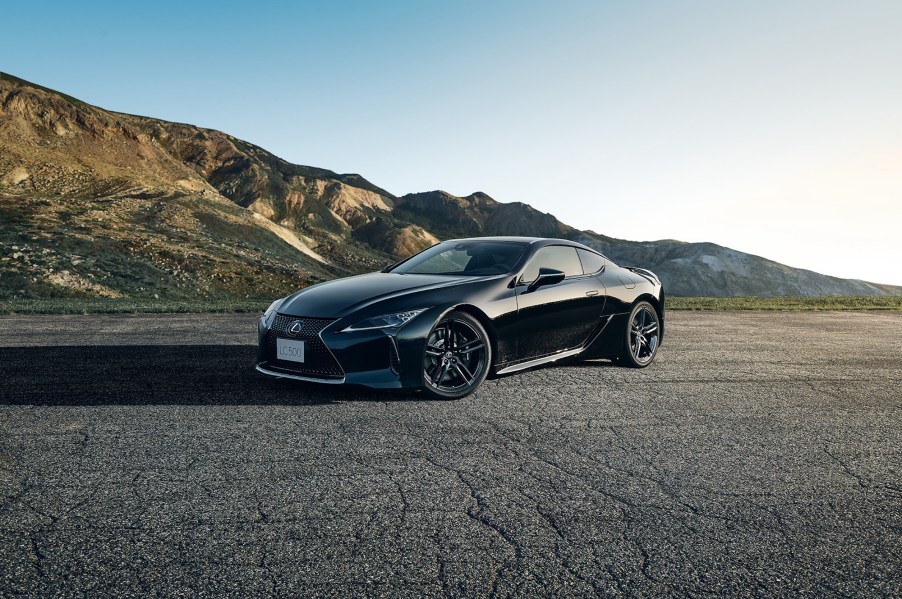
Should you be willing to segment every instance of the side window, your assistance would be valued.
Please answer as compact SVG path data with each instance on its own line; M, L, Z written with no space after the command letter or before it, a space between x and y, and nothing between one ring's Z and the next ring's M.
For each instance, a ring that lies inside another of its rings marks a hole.
M594 274L601 270L605 263L605 259L596 253L581 249L577 249L578 254L582 264L583 272L586 274Z
M547 246L538 250L526 267L520 281L524 283L530 283L536 279L540 268L550 268L564 272L566 277L578 276L583 274L583 269L575 248L566 246Z

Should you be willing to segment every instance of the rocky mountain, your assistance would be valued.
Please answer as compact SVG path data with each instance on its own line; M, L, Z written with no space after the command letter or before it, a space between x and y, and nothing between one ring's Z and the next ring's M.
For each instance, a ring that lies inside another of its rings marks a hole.
M892 286L826 276L812 271L794 268L757 256L710 243L689 243L672 240L637 242L615 239L590 231L581 231L560 222L552 215L538 211L524 203L499 203L480 192L461 198L439 191L405 195L395 200L395 213L445 238L484 235L524 235L572 239L597 249L619 264L640 266L652 270L661 277L666 289L672 294L689 296L748 295L770 296L779 295L901 295L902 288Z
M902 288L834 278L794 268L716 245L674 241L630 242L576 229L523 203L501 203L480 192L460 198L441 191L395 196L358 175L288 163L257 146L215 130L103 110L58 92L0 73L0 297L126 296L193 297L273 296L316 281L374 269L447 238L482 235L533 235L576 239L601 250L617 262L651 268L661 276L670 293L684 295L869 295L902 293Z

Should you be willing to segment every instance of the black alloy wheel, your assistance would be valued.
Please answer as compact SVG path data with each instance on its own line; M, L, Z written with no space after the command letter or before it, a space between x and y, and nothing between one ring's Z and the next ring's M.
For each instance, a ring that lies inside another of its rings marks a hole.
M648 301L641 301L635 305L629 317L625 350L620 361L625 365L636 368L643 368L647 366L653 361L659 344L660 334L660 326L659 317L654 307Z
M424 388L432 396L443 399L456 399L466 396L478 387L487 376L491 362L491 346L489 338L485 330L478 320L465 312L453 311L444 316L435 326L428 336L423 361Z

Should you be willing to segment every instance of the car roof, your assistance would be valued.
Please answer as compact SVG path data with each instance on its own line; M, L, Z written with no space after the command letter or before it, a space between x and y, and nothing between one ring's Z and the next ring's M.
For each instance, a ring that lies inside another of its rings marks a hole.
M446 240L446 242L485 241L512 242L525 243L530 245L534 244L547 245L566 245L586 249L598 253L597 251L580 243L570 240L554 238L531 237L525 236L487 236L483 237L463 238Z

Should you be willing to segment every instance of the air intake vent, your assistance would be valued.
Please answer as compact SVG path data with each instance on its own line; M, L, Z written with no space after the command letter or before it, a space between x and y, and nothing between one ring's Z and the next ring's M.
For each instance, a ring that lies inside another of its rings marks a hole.
M392 371L396 374L400 374L401 363L397 347L397 343L394 337L389 337L389 357L390 367Z

